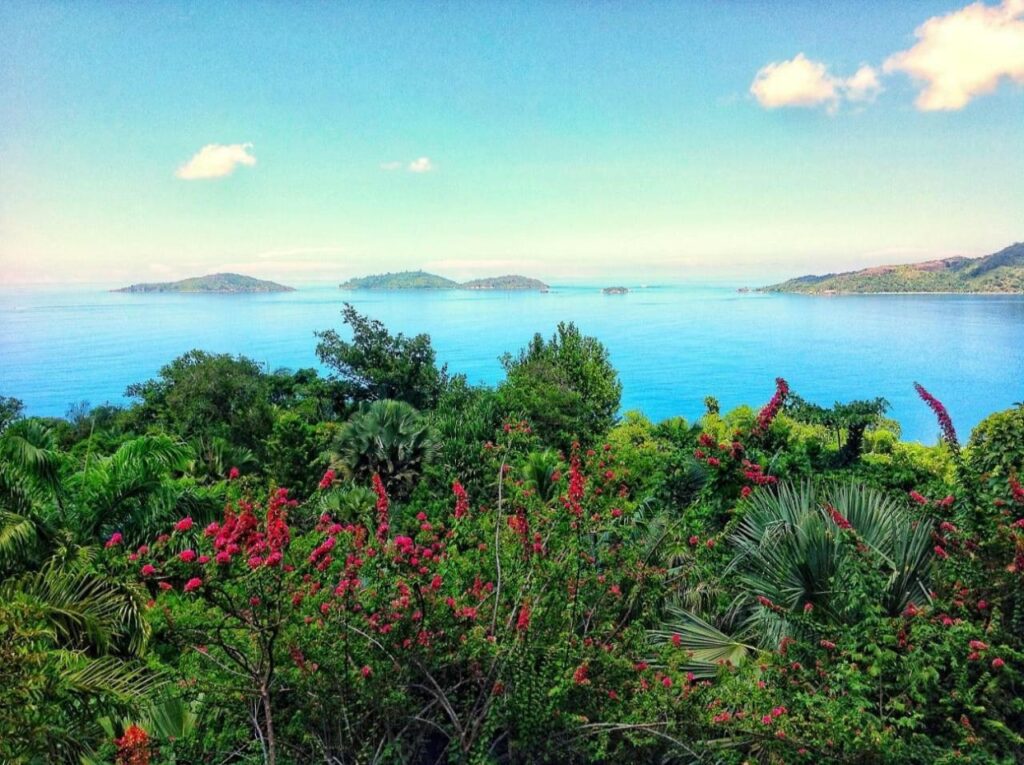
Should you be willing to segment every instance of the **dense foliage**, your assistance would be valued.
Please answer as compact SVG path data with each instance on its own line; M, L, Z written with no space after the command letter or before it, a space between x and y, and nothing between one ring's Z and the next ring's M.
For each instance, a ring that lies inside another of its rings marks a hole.
M164 367L157 379L130 387L131 407L75 405L65 419L24 418L22 402L0 397L0 728L0 761L36 763L477 763L690 762L1011 763L1024 760L1024 406L991 415L962 444L941 402L917 386L944 434L936 445L902 443L881 399L824 406L798 397L781 378L764 406L723 412L711 396L700 420L652 422L637 412L618 413L620 385L605 348L571 324L503 359L507 376L495 389L472 386L438 368L428 336L401 336L347 307L348 332L323 332L319 351L333 376L265 369L248 359L192 352Z

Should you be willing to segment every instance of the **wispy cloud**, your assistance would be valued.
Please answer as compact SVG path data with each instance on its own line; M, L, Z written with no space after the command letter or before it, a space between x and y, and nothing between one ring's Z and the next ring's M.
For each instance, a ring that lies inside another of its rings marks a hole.
M201 148L196 154L177 170L175 174L179 179L190 180L218 178L231 175L239 165L252 166L256 164L256 158L248 152L252 147L252 143L228 144L209 144Z
M1004 77L1024 86L1024 0L1005 0L1000 6L989 6L979 1L950 14L930 18L915 31L917 42L913 47L890 56L883 65L886 72L902 72L924 85L914 104L922 111L960 110L977 96L993 92Z
M430 172L436 169L436 167L429 157L419 157L408 164L408 171L414 173L425 173Z
M389 172L399 171L403 170L412 173L426 173L431 172L437 169L436 164L428 157L424 156L413 160L407 163L403 161L389 161L380 164L381 170Z
M341 246L326 246L324 247L305 247L266 251L255 254L255 257L263 259L287 258L302 255L327 254L340 254L347 249Z

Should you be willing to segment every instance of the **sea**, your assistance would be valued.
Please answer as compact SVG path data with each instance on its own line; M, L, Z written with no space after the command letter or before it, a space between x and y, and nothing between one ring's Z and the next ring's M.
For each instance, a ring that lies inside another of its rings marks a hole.
M503 376L499 356L522 348L535 333L550 335L560 321L573 322L606 345L623 384L622 411L639 410L656 421L676 415L694 419L704 411L704 396L715 395L724 410L744 403L758 408L772 396L776 377L784 377L801 397L822 404L881 396L888 400L905 439L933 443L939 434L933 415L916 396L913 383L919 382L946 404L963 439L988 414L1024 400L1024 295L864 295L820 296L744 293L720 286L658 286L635 289L624 295L605 295L599 287L555 286L548 292L348 292L331 285L313 285L289 293L224 295L115 293L98 286L0 287L0 395L21 398L29 415L62 416L75 404L123 403L127 385L153 378L164 364L190 349L246 355L271 369L317 367L315 331L331 328L344 332L340 311L346 300L396 333L429 333L440 361L472 382L495 386Z

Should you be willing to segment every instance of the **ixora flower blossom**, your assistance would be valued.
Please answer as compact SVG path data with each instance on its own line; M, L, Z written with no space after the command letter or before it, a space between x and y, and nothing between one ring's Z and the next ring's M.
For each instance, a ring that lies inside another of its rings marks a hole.
M187 532L192 529L193 525L193 521L191 517L184 517L175 524L174 530L178 532Z
M150 761L150 741L147 732L139 726L132 724L126 729L121 737L114 739L114 743L117 748L116 765L148 765Z
M228 480L234 480L240 478L240 470L236 467L232 466L228 473Z
M184 586L183 591L189 593L194 591L202 587L203 583L202 579L198 577L194 577L189 579Z
M955 451L959 451L959 443L955 429L953 425L952 420L947 410L943 404L920 384L915 382L914 386L919 396L932 410L936 416L945 441Z

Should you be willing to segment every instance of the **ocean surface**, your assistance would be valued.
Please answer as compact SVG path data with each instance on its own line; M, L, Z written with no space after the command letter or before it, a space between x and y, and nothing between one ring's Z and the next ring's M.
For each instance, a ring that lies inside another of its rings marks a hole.
M314 331L341 325L340 308L346 299L396 332L430 334L440 360L472 381L494 385L502 377L499 355L521 348L536 331L549 335L560 320L573 321L606 344L623 383L623 409L639 409L655 420L679 414L691 419L703 412L703 397L715 394L724 409L743 403L759 406L772 396L775 376L783 376L801 396L827 406L837 400L885 396L906 438L932 443L938 434L933 415L916 396L912 384L919 381L946 404L963 439L985 415L1024 400L1024 296L900 295L827 297L745 294L718 287L651 287L618 296L604 296L598 288L562 287L548 293L414 292L342 292L332 285L268 295L113 294L98 287L0 288L0 394L22 399L31 415L63 415L73 402L122 402L126 385L154 377L162 365L192 348L250 356L272 369L317 366Z

